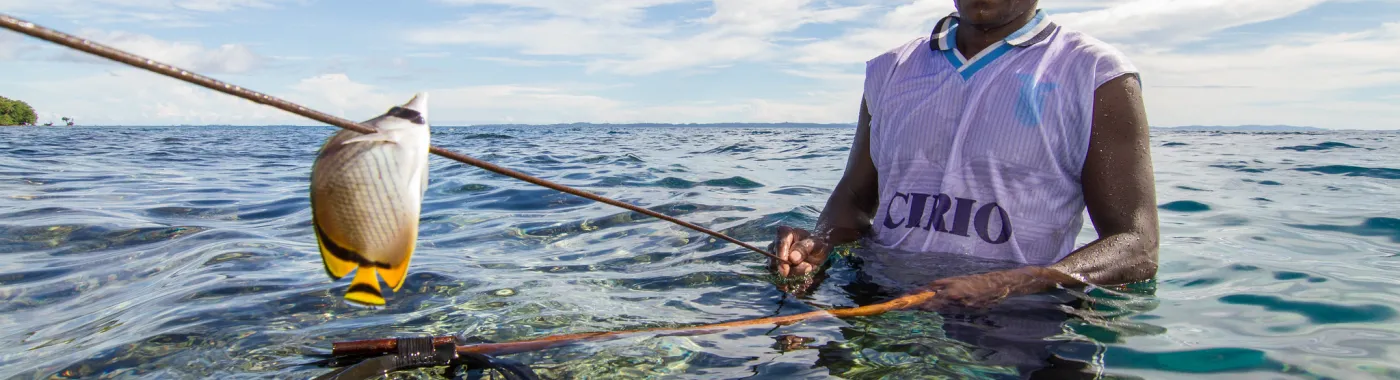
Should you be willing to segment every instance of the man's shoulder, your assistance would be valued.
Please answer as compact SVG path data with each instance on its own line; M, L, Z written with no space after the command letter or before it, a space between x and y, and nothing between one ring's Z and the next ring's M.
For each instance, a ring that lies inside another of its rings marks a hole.
M868 60L866 64L873 65L877 65L881 63L894 63L901 62L909 58L911 54L922 49L929 49L930 36L922 36L909 40L902 44L885 51Z
M1073 66L1091 70L1093 88L1097 88L1108 81L1119 76L1127 74L1137 74L1139 70L1129 57L1117 47L1085 32L1068 27L1061 26L1058 37L1060 49L1066 52L1072 57L1070 61Z
M864 90L868 96L877 97L872 99L877 99L881 89L910 58L915 56L916 52L930 48L930 37L918 37L883 52L866 61ZM871 99L870 104L877 103Z
M1115 46L1083 31L1063 25L1057 25L1053 40L1057 49L1088 58L1097 59L1108 58L1127 61L1124 53Z

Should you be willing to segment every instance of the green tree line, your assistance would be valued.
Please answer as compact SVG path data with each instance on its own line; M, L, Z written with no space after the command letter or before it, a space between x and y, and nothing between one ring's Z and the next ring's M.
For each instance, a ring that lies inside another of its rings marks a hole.
M0 96L0 126L27 125L34 125L37 121L37 115L33 108L23 101L14 100Z

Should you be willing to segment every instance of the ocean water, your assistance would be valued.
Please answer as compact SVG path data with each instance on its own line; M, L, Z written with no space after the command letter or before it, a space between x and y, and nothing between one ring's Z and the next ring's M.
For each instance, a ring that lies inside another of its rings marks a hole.
M858 248L835 264L817 292L805 298L783 296L763 273L763 256L674 225L433 157L418 249L407 282L382 309L358 308L341 301L349 279L332 282L323 271L309 224L308 171L320 143L335 129L327 127L115 128L16 128L0 130L0 378L309 378L330 370L317 365L336 341L430 334L457 335L501 342L565 333L701 324L877 302L899 292L899 286L871 286L868 273L901 273L908 282L993 269L989 264L935 256L888 265L901 254ZM877 316L728 330L695 336L637 336L506 356L530 365L547 378L1017 378L1028 372L1051 378L1319 379L1400 378L1400 212L1400 133L1386 132L1262 133L1160 132L1152 136L1163 241L1157 281L1127 287L1057 292L1013 299L992 310L900 311ZM498 164L672 215L765 246L779 224L810 227L844 166L852 129L601 128L437 128L433 143ZM422 370L401 376L431 379L441 371ZM1088 222L1079 241L1096 237Z

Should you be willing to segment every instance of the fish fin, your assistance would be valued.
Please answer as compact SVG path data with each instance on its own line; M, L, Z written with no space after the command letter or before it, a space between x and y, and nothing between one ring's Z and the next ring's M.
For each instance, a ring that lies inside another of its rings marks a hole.
M427 125L427 93L418 93L406 103L400 106L393 107L382 116L384 117L393 118L418 125Z
M408 102L402 105L402 107L420 113L421 116L426 119L428 108L427 104L428 102L428 94L425 92L418 92Z
M379 268L379 273L387 284L396 292L400 289L404 282L412 256L415 250L418 229L415 222L409 229L407 239L409 240L403 260L396 265L386 268Z
M358 136L347 140L341 143L342 145L363 142L382 142L397 143L399 142L397 134L389 133L391 131L380 131L376 133Z
M357 262L351 261L344 258L357 257L357 254L336 244L325 233L313 218L313 227L318 245L326 272L333 280L339 280L360 266Z
M360 304L376 306L383 306L385 303L379 284L379 280L376 274L376 268L372 266L364 266L357 271L355 276L345 295L345 299Z

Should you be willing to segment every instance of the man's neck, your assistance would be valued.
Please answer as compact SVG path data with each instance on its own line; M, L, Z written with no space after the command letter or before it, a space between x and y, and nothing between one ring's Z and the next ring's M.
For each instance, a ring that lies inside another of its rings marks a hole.
M1016 17L1011 21L1005 24L997 26L977 26L965 24L960 24L956 33L956 47L963 56L971 58L997 41L1002 40L1029 23L1035 16L1036 10L1032 9Z

